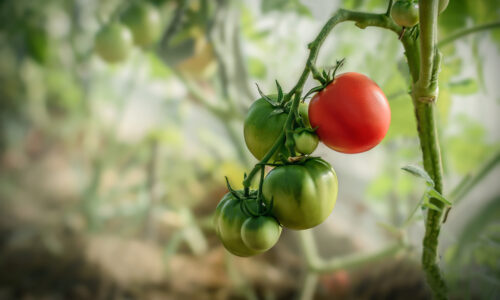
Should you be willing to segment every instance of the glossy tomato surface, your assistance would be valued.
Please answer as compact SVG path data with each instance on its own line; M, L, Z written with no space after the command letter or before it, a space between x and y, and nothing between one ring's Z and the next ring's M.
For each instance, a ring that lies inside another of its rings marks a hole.
M302 230L314 227L322 223L331 213L333 209L337 198L338 188L338 181L335 171L329 163L320 158L310 158L304 162L279 166L270 171L264 180L263 187L263 192L264 198L269 206L273 200L272 213L284 227L296 230Z
M349 72L338 76L323 90L314 96L309 105L309 117L312 128L317 128L316 132L322 142L333 150L345 153L358 153L366 151L377 145L384 137L389 129L391 114L388 102L384 94L377 84L365 75L353 72Z

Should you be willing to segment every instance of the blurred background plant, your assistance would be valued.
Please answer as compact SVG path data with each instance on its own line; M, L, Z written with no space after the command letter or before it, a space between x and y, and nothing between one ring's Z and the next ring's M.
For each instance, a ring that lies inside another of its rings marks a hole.
M331 67L338 58L346 57L345 70L367 74L383 88L392 108L392 124L384 143L367 153L352 155L335 153L321 145L315 152L330 161L339 175L340 190L336 208L326 223L301 235L286 230L277 246L267 253L250 259L236 258L226 253L214 234L210 218L225 190L224 175L236 189L253 161L242 139L242 120L250 103L258 97L254 82L265 92L273 91L276 78L286 90L294 84L306 61L307 45L337 7L383 13L388 1L376 0L326 1L272 0L261 1L151 0L149 4L159 15L159 33L150 44L132 47L124 60L110 65L94 52L95 37L108 23L119 22L132 1L49 0L45 1L5 0L0 1L0 270L0 298L87 299L213 299L368 298L416 299L429 297L418 261L424 225L420 210L408 221L426 186L401 170L403 166L421 161L403 51L394 35L374 29L361 30L350 24L340 24L324 44L317 64ZM495 0L454 0L438 19L443 56L438 106L445 175L445 193L454 204L443 227L440 245L441 261L453 298L495 298L500 296L500 261L499 114L500 88L497 81L500 64L500 7ZM494 25L456 39L446 40L456 32L483 24ZM402 251L389 251L392 243L403 238L410 247ZM311 78L305 88L315 86Z

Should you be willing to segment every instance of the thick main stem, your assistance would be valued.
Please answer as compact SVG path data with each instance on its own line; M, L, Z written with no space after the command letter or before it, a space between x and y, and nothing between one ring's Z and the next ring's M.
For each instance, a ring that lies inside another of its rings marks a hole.
M420 42L415 45L419 47L419 62L413 61L418 57L407 57L413 77L412 95L417 123L418 134L422 153L424 168L435 182L435 189L441 193L443 189L442 178L442 167L440 150L435 117L435 103L437 99L437 75L439 68L440 58L436 47L437 39L437 28L438 0L421 0L419 5L420 23ZM442 210L438 211L429 209L427 214L425 235L423 241L422 264L428 281L435 299L447 299L447 288L437 262L437 256L438 241L441 224ZM435 199L431 199L432 204L442 209L445 204ZM419 64L418 73L412 67ZM405 49L416 47L405 45ZM414 76L418 74L418 78Z

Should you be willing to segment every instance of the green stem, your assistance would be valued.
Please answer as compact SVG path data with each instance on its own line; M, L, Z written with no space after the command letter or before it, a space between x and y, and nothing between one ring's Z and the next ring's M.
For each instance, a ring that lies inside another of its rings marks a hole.
M437 74L439 70L440 54L436 51L438 0L421 0L419 6L420 12L420 30L419 43L412 45L405 45L405 49L418 46L419 50L420 66L418 78L415 77L415 65L418 63L413 55L418 50L412 50L413 54L410 60L407 54L413 79L412 96L417 122L417 127L423 159L424 168L435 182L435 189L441 194L443 190L442 177L443 172L435 116L435 102L437 98ZM447 299L447 287L437 263L437 256L438 240L441 224L442 211L428 210L427 214L425 234L423 241L422 264L428 281L435 299ZM435 199L430 199L431 203L442 209L445 204Z
M384 259L393 256L407 248L407 245L401 242L397 242L375 252L366 254L367 253L358 253L337 257L327 260L323 260L318 256L315 242L311 230L299 231L302 249L306 258L309 270L318 273L329 273L340 270L353 269L366 264Z
M455 41L456 40L461 38L467 35L481 31L492 29L500 28L500 21L496 21L498 22L487 23L489 24L484 24L460 30L447 37L438 42L438 47L442 47Z

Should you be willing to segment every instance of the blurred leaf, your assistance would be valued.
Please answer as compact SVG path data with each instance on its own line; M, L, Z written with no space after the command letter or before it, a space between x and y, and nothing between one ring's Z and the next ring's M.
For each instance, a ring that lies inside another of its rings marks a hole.
M26 32L25 42L27 50L30 56L37 62L41 64L47 63L49 56L49 38L46 31L41 28L28 28Z
M266 65L259 59L254 57L249 57L248 60L248 70L250 75L258 79L262 79L265 78L267 71Z
M268 13L272 11L294 11L300 15L309 17L313 17L311 13L307 6L303 5L299 0L266 0L261 2L261 9L263 13Z
M382 200L386 198L392 190L393 188L394 182L392 177L387 174L382 174L384 175L379 176L369 184L369 185L366 192L368 197L372 197L373 198Z
M417 177L424 179L427 183L428 185L433 186L434 186L434 182L427 172L423 169L417 166L411 165L407 165L409 166L402 167L402 171L403 170Z
M147 55L151 68L151 77L156 78L165 78L171 75L171 71L170 69L166 67L165 63L158 57L156 53L150 51Z
M450 88L452 93L457 94L467 95L477 93L479 90L477 80L470 78L462 80L454 82L450 82L449 85Z
M482 124L469 118L465 115L459 115L456 121L459 127L457 133L449 138L448 136L446 143L449 160L455 171L461 174L465 174L471 171L475 170L476 166L482 162L484 158L489 156L491 151L498 147L498 143L492 144L486 142L486 131Z
M428 191L429 196L447 205L452 205L452 203L443 196L438 191L433 188L430 188Z

